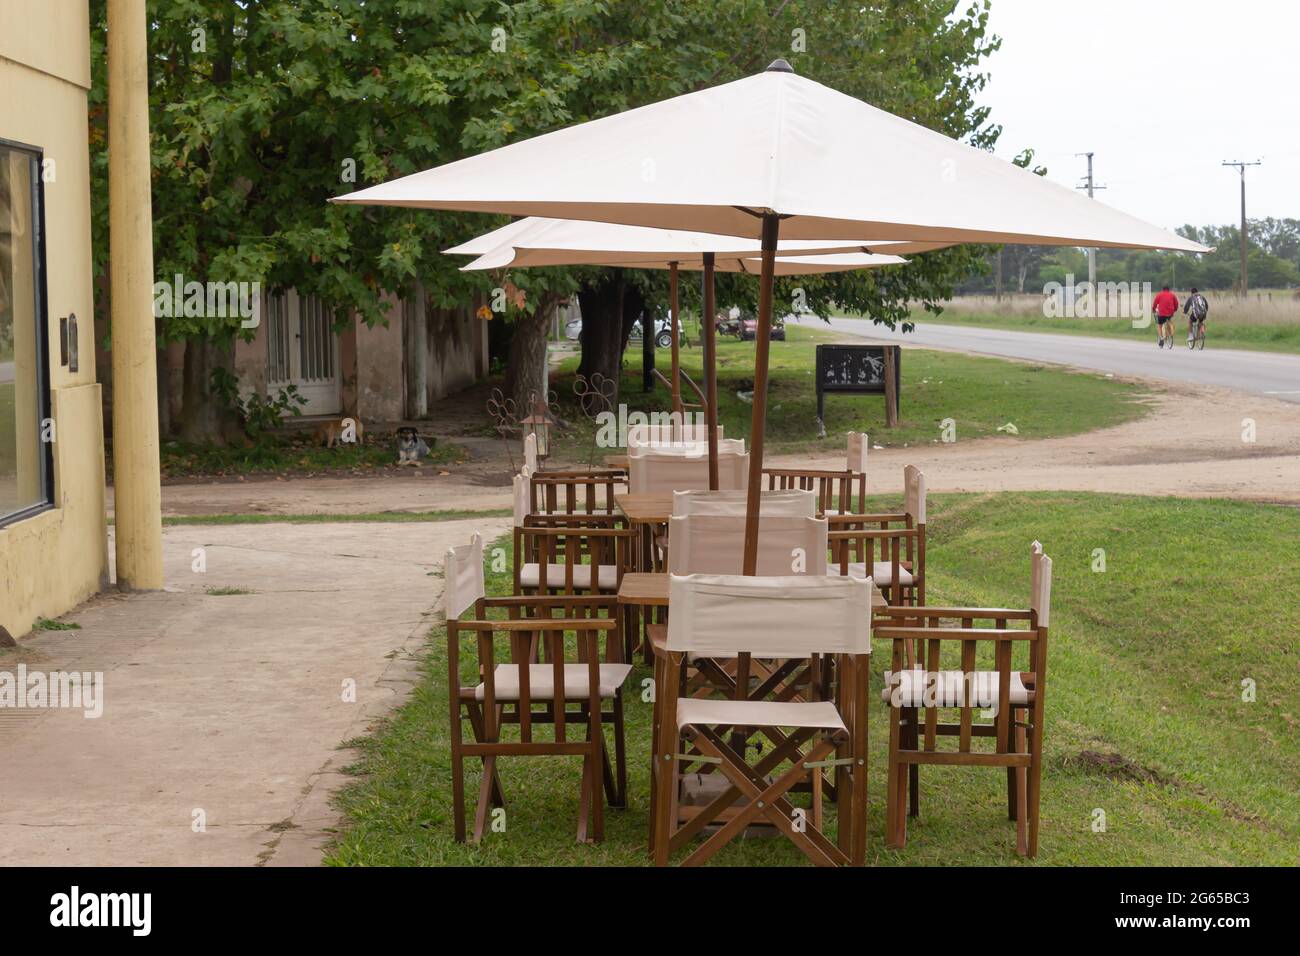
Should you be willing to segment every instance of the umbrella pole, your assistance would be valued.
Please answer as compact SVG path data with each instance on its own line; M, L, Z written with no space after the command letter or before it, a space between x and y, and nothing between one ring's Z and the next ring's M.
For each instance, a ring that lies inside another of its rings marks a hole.
M672 412L680 417L682 410L680 383L680 366L678 316L679 300L678 275L678 262L670 262L670 298L671 320L670 328L672 337L671 350L672 396Z
M719 490L717 391L716 329L714 324L715 301L715 280L714 276L715 254L709 251L703 257L702 327L704 343L707 436L709 460L709 490Z
M757 567L758 534L767 397L770 336L773 302L774 263L778 242L780 217L770 212L763 215L759 308L756 332L755 372L750 439L750 454L747 496L743 569L745 575L755 575Z

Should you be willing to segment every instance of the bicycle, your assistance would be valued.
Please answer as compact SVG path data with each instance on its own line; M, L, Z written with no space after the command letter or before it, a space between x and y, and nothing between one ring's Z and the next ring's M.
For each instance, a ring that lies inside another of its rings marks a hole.
M1205 323L1202 319L1201 321L1196 322L1195 331L1188 339L1188 346L1189 350L1203 350L1205 346Z

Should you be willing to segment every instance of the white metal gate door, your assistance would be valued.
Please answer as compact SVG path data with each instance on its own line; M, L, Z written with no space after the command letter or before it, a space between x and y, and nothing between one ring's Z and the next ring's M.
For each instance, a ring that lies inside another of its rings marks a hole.
M270 296L267 300L268 386L273 389L293 384L306 404L299 407L302 415L325 415L339 413L341 406L340 387L339 338L333 328L330 310L315 296L300 296L295 290Z

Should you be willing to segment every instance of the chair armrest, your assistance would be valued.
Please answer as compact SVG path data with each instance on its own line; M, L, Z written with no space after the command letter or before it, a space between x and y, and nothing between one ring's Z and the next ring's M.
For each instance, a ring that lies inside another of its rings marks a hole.
M1022 629L962 628L877 626L873 628L873 636L882 639L900 639L928 638L953 640L1022 641L1037 640L1038 634L1037 630Z
M969 607L892 605L881 608L878 613L892 617L915 618L962 618L985 619L1029 620L1032 612L1027 609L983 608Z

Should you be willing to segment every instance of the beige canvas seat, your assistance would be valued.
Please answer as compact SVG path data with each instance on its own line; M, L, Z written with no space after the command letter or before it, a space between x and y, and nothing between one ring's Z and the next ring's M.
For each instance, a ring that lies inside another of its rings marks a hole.
M598 668L599 696L607 699L615 696L631 674L632 665L619 663L601 663ZM588 667L582 664L563 664L563 690L566 700L585 700L590 696ZM551 700L554 696L555 680L554 667L549 664L532 664L527 666L530 695L534 700ZM521 693L520 664L499 664L495 670L495 695L497 700L518 700ZM486 695L487 684L481 682L475 689L475 698L481 702Z
M863 864L866 850L865 820L867 736L866 707L873 589L869 581L813 575L780 577L695 574L671 576L668 632L657 670L651 848L656 864L663 865L712 825L718 829L684 859L686 865L702 864L753 822L769 823L818 865ZM809 660L814 668L832 662L839 679L832 699L778 700L750 699L747 687L737 684L735 700L692 697L684 690L683 667L691 656ZM698 805L683 819L678 806L681 781L703 765L715 766L727 783L713 786L707 803ZM833 767L839 815L838 839L833 842L822 833L823 767ZM777 743L750 764L748 741L756 732ZM795 809L790 796L799 784L805 785L812 805Z
M591 565L587 564L571 565L547 562L545 587L573 590L592 590L592 568L596 567L596 588L605 591L616 591L621 576L619 566L612 564ZM520 569L519 582L521 587L528 588L543 587L541 565L537 562L525 562Z
M482 540L476 533L468 545L448 550L444 566L454 823L456 840L465 841L467 833L464 769L465 759L481 759L482 765L472 839L483 839L492 808L505 806L505 791L497 763L512 756L581 757L582 766L577 833L580 842L598 841L603 837L604 804L616 807L626 804L627 781L622 689L632 669L621 660L620 610L616 598L608 595L522 595L486 598ZM608 753L605 726L612 725L614 756ZM551 732L539 736L534 728L549 724ZM468 721L472 739L465 739L464 722Z
M1028 609L909 606L890 606L878 609L875 637L893 642L892 661L881 696L890 714L886 824L887 845L902 848L907 840L907 816L919 816L919 772L921 766L978 766L1004 768L1007 776L1008 817L1016 822L1016 851L1030 857L1037 855L1044 705L1052 564L1037 541L1031 547L1030 603ZM995 667L980 666L981 649L989 652ZM960 656L960 670L942 666L945 660ZM940 711L957 710L956 719L940 720ZM954 746L942 746L941 738L956 738ZM985 740L992 746L975 746Z

